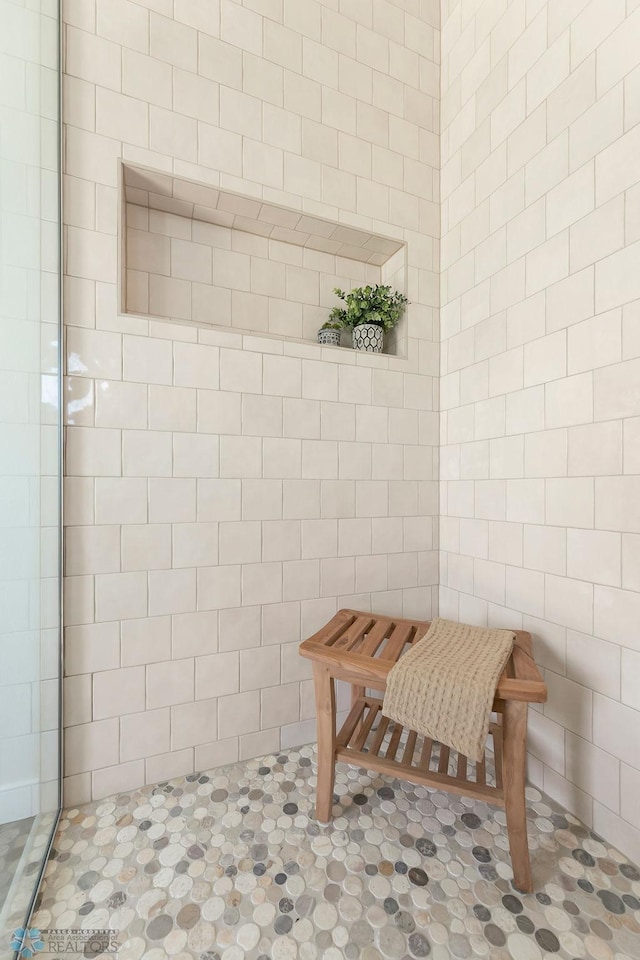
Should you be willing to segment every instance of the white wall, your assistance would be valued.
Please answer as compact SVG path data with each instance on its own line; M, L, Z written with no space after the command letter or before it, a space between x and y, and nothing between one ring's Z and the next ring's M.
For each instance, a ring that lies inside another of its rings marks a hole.
M570 2L510 0L448 1L443 7L442 110L441 444L441 614L474 622L525 627L534 634L537 659L544 668L550 696L544 708L531 712L531 778L631 856L640 857L640 631L640 165L640 9L637 0L574 0Z
M309 666L297 656L298 643L343 604L426 617L436 608L437 402L439 10L431 0L65 0L65 187L67 368L66 543L66 803L73 803L314 738ZM408 359L368 357L280 339L260 338L119 314L117 295L118 157L402 240L408 244Z

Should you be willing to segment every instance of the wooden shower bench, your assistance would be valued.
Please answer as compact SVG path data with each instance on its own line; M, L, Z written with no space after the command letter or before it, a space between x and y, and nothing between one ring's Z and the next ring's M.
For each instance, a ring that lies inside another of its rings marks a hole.
M341 760L359 767L488 802L505 808L515 887L524 892L532 892L532 885L526 827L525 781L527 717L528 702L546 702L546 687L531 654L531 634L516 630L513 651L497 685L493 707L498 720L489 727L495 760L495 783L488 781L485 760L474 764L449 748L409 730L403 739L403 728L382 715L382 698L369 695L370 689L384 693L388 673L399 657L427 632L430 622L380 616L343 608L315 634L301 644L300 654L313 661L317 721L318 763L316 818L324 824L331 819L336 760ZM335 679L352 684L351 709L340 731L336 734Z

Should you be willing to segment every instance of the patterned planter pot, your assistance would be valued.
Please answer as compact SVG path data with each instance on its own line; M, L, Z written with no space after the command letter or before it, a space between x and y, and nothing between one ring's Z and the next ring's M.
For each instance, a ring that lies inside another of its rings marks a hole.
M317 337L318 343L323 345L340 346L341 340L341 331L338 329L319 329Z
M357 325L353 329L353 345L354 349L368 352L381 353L383 348L383 344L384 332L382 327L376 324L365 323Z

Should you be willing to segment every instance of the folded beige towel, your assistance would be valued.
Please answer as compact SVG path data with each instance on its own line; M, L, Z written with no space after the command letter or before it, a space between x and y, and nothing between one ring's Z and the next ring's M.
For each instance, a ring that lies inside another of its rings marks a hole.
M484 754L495 690L502 671L511 653L515 634L506 630L481 628L437 618L433 621L427 633L394 666L389 673L383 707L384 714L401 725L452 748L470 759L481 760Z

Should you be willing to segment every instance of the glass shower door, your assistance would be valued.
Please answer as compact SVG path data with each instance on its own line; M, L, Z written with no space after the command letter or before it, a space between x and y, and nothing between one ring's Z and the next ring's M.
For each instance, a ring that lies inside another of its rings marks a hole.
M60 351L59 13L57 0L0 0L0 957L11 956L13 932L25 924L58 815L60 798Z

